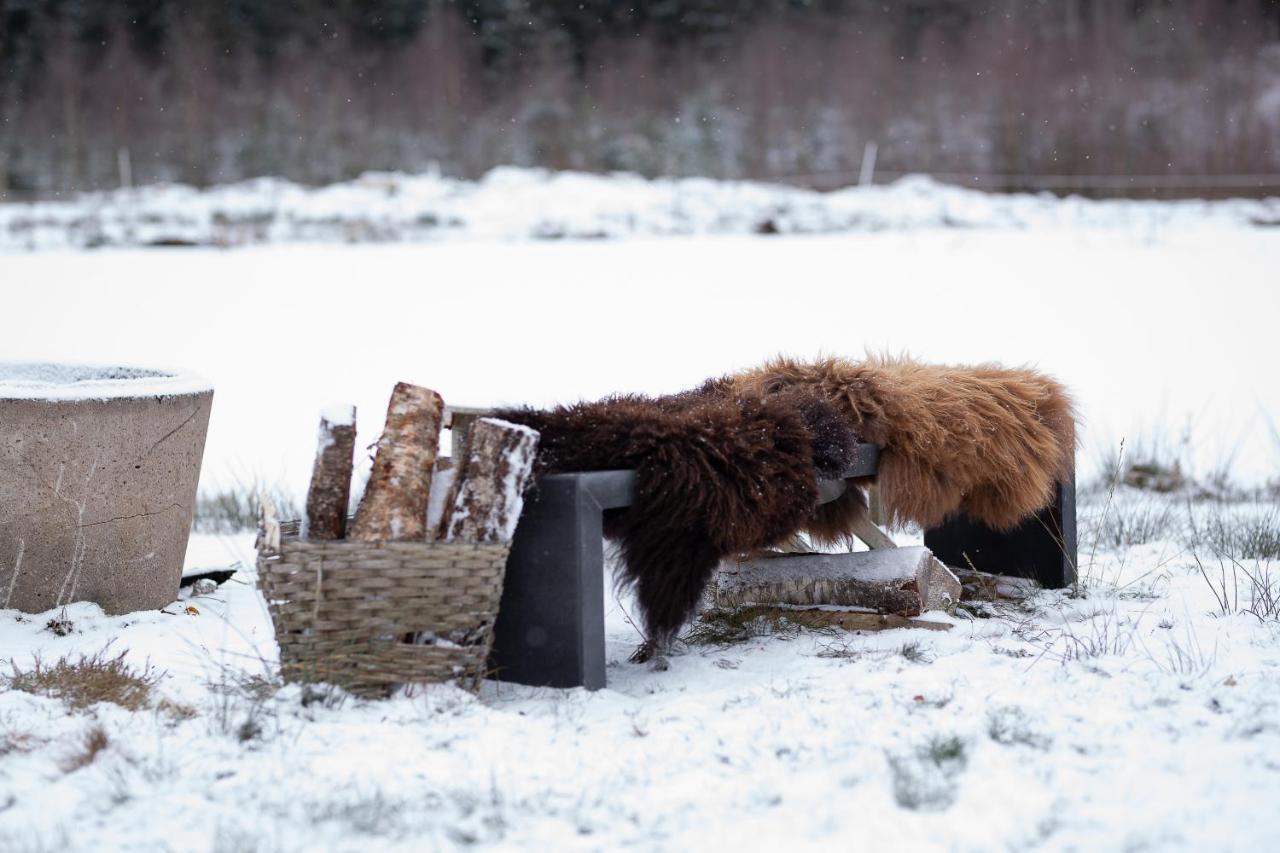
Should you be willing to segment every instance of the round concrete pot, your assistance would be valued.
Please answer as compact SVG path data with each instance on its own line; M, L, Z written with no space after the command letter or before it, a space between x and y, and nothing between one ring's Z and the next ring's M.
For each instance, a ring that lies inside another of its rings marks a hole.
M176 598L186 551L212 399L212 388L200 378L179 372L137 368L0 362L0 607L39 613L74 601L95 601L109 614L164 607Z

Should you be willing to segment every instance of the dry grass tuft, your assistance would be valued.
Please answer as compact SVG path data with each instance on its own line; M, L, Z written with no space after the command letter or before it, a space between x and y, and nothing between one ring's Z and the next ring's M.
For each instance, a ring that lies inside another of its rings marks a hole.
M4 686L11 689L62 700L75 709L82 709L99 702L110 702L132 711L148 707L151 703L154 689L164 675L148 665L139 671L124 661L126 651L112 658L105 648L97 653L74 660L66 656L49 666L37 657L30 669L23 670L10 660L11 673L3 678Z
M193 529L196 533L225 534L256 530L260 515L260 496L265 494L270 497L276 508L278 517L284 519L302 518L302 507L296 496L281 484L269 484L259 480L252 480L247 482L237 482L219 491L206 491L198 495L194 514Z
M42 741L33 734L19 727L13 722L11 716L0 721L0 758L13 754L29 752L40 745Z
M64 758L60 765L64 773L70 773L92 764L99 754L109 746L110 740L104 728L97 724L88 729L83 736L75 751Z
M759 606L746 606L735 609L704 612L682 637L687 644L701 646L725 647L763 636L780 637L786 639L794 638L803 630L834 635L841 632L810 611L800 610L780 612L774 608Z

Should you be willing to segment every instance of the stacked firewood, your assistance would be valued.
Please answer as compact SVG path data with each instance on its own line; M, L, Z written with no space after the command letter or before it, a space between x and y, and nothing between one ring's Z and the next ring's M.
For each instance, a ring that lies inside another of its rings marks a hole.
M397 383L390 398L384 429L376 445L371 475L353 520L348 527L348 508L355 450L356 416L354 406L333 407L322 412L318 449L307 499L302 537L319 540L347 539L365 541L425 541L510 543L522 508L524 490L531 476L539 437L535 430L491 418L480 418L470 425L469 434L453 445L464 449L458 458L438 457L439 437L445 421L445 403L436 391L406 383Z

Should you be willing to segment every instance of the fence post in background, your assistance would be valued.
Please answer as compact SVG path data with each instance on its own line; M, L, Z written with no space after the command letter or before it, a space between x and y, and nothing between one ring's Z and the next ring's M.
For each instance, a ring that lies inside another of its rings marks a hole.
M864 186L872 185L874 182L874 174L878 147L875 141L870 141L865 144L860 171L859 180L859 185Z

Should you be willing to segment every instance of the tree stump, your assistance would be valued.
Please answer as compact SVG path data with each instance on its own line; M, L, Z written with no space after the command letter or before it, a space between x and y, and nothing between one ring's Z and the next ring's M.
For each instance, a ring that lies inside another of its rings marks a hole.
M532 474L539 434L530 428L491 418L481 418L472 425L467 442L467 457L454 461L457 468L448 513L441 530L441 538L447 541L511 542L523 505L523 494Z
M356 411L354 406L333 406L324 410L320 418L318 447L307 497L304 524L301 534L303 538L326 540L342 539L345 535L352 477L356 432Z
M348 538L367 541L386 540L421 540L426 538L426 519L434 463L436 458L443 413L443 400L435 391L406 383L398 383L392 393L383 432L379 440L370 478Z

